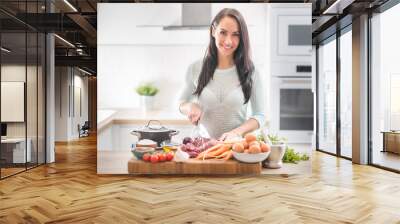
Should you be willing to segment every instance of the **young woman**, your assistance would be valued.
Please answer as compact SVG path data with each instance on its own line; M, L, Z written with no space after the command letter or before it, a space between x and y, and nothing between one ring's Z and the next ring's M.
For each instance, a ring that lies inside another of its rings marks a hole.
M211 137L221 140L242 136L263 126L265 122L264 107L264 88L259 73L255 68L250 56L250 51L248 31L247 26L242 16L237 10L233 9L225 8L218 13L213 20L210 27L210 41L204 59L195 62L190 65L187 71L186 78L186 85L181 96L179 109L183 114L187 115L189 120L195 125L202 124L207 130ZM250 101L252 112L251 116L247 119L247 108Z

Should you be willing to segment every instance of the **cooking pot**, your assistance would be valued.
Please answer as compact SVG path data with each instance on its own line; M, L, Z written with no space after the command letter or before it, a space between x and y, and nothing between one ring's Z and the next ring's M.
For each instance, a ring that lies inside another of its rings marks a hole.
M176 135L180 132L178 131L169 129L163 126L160 121L156 120L150 120L143 128L131 131L131 134L136 136L140 139L138 140L145 139L149 139L154 141L157 142L158 146L161 146L162 141L170 141L172 136ZM155 126L154 123L158 123Z

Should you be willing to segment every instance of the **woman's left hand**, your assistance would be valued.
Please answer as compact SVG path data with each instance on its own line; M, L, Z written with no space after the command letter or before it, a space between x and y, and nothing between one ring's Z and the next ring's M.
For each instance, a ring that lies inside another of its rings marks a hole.
M217 140L222 141L229 139L232 139L236 138L241 137L241 135L234 131L230 131L228 132L227 132L221 135L221 137Z

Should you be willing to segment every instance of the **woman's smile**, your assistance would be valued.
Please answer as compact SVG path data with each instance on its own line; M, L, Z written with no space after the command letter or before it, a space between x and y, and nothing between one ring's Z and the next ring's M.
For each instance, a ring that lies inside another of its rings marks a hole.
M229 51L232 50L232 46L223 46L224 49Z
M239 44L240 38L239 30L239 26L236 20L230 17L224 17L220 22L217 27L214 28L213 33L216 42L215 42L219 52L220 53L224 56L232 56L234 51L235 51Z

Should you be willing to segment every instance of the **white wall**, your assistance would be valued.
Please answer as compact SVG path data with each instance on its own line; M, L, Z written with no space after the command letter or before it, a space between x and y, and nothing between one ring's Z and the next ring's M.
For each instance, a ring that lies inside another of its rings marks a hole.
M187 30L163 31L161 26L151 27L142 27L146 24L170 25L179 21L181 3L170 4L112 4L98 4L98 109L113 108L136 108L140 107L139 97L135 91L136 86L142 82L152 82L160 88L160 93L156 96L155 109L175 110L179 93L182 88L187 67L194 61L203 57L208 43L208 30ZM266 4L212 4L212 17L222 8L227 7L237 8L244 16L248 24L254 63L261 73L265 76L265 8Z
M73 86L74 84L75 90L73 94L75 94L73 97L75 102L74 103L74 108L75 112L73 114L71 135L75 138L79 137L78 129L77 128L78 124L83 125L85 121L88 121L88 77L86 76L80 76L84 73L76 73L80 71L75 70L74 81ZM80 99L79 96L77 90L80 90ZM79 106L81 111L80 113L79 108Z
M67 122L68 116L68 88L69 81L68 76L68 67L56 67L55 70L55 141L66 141L68 138L68 126Z
M69 67L56 67L55 94L55 131L56 129L55 137L55 141L67 141L78 138L78 124L83 125L84 122L88 120L88 78L82 74L79 70ZM81 89L80 95L82 113L81 114L76 106L78 104L77 90Z

